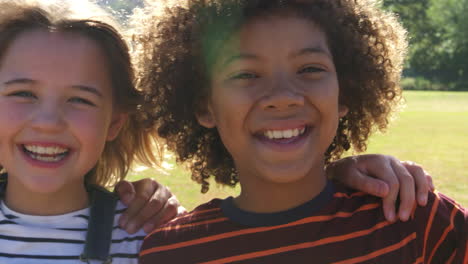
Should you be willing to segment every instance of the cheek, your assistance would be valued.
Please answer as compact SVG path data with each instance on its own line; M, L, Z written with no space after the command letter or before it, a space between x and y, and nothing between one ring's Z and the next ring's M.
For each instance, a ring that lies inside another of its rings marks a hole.
M313 103L320 114L323 126L323 134L328 136L331 140L336 135L336 131L338 127L339 117L340 119L339 93L338 82L333 79L327 79L329 80L324 80L318 83L314 90L313 88L310 93L310 98L313 98Z
M252 103L250 98L247 94L231 92L232 93L214 93L212 96L212 114L214 118L216 127L223 143L232 156L236 156L232 154L239 151L239 146L243 145L246 139L245 136L246 130L249 120L249 112L251 111Z
M327 78L316 82L313 86L309 87L307 92L314 102L319 111L326 115L330 115L331 118L335 115L338 116L339 108L339 90L338 81L334 78Z
M110 122L110 114L100 111L96 111L68 110L65 117L68 123L70 130L72 130L74 135L80 140L82 144L98 146L100 147L104 145L106 141L106 137L108 129Z
M1 164L5 164L13 162L11 159L12 158L11 153L14 141L16 136L20 133L27 122L31 113L33 109L31 105L25 104L18 104L10 102L7 102L0 100L0 125L0 145L0 166L2 166Z
M218 127L223 124L235 122L239 122L246 117L250 109L253 104L253 95L249 94L245 89L238 87L240 89L225 89L221 92L214 92L212 96L212 112L215 119Z
M313 93L322 100L337 102L338 102L339 94L339 87L338 80L333 76L335 75L331 75L326 78L319 80L314 81L310 89L309 87L309 92Z
M31 104L21 104L17 103L0 101L0 120L1 124L9 124L5 127L10 127L16 124L23 122L28 119L30 115L34 110L34 106ZM3 125L2 128L3 131Z
M0 125L0 143L0 147L7 147L9 142L14 139L17 134L21 132L21 130L25 125L30 117L30 116L34 109L30 104L20 104L2 101L0 101Z

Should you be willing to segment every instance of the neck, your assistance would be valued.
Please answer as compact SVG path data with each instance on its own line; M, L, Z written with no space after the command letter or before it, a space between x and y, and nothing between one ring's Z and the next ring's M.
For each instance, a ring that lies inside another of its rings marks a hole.
M241 188L241 194L235 198L236 205L241 209L252 212L263 213L270 213L284 211L296 207L309 201L316 197L325 188L327 179L323 169L314 173L310 173L297 181L288 183L275 183L259 180L259 177L254 178L256 182L250 181L253 177L250 177L248 182L243 182L240 176Z
M67 188L62 188L53 192L35 192L30 190L19 182L15 181L13 177L8 179L5 197L4 201L9 208L19 213L31 215L47 216L64 214L83 209L87 207L89 202L87 192L83 183L81 182Z

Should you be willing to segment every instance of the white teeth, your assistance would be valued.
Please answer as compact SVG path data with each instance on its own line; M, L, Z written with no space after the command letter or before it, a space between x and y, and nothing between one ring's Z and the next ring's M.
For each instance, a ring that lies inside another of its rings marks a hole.
M287 131L283 131L283 138L291 138L293 135L293 131L291 130L285 130Z
M283 137L282 131L276 131L278 130L274 131L273 132L273 138L274 138L278 139Z
M56 146L52 147L48 147L33 145L24 145L25 149L32 153L43 154L52 155L63 154L68 151L68 149Z
M57 146L49 147L34 145L24 145L24 147L27 151L26 153L33 159L38 160L44 162L56 162L62 160L66 155L69 150L69 149Z
M64 157L64 155L54 156L42 156L33 154L29 155L34 159L45 162L56 162L60 160Z
M264 132L264 136L270 139L286 139L294 137L296 137L303 134L305 131L305 127L300 129L279 130L268 130Z

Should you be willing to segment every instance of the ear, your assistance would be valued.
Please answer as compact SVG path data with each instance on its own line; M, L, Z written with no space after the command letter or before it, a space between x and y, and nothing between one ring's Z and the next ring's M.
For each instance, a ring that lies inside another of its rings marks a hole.
M128 116L127 114L119 113L112 115L111 125L110 123L110 125L107 133L107 137L106 139L107 141L111 141L115 139L118 135L121 129L127 120Z
M199 124L207 128L212 128L216 127L216 124L212 109L211 105L209 103L206 108L201 110L197 111L196 116L196 118Z
M340 104L339 107L338 112L339 110L338 114L339 112L339 117L341 118L347 115L349 111L348 107L346 105Z

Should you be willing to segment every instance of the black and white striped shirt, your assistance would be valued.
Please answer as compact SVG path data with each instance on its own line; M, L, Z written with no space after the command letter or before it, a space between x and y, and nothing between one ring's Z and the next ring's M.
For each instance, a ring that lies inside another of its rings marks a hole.
M89 208L62 215L52 216L38 216L26 215L15 212L10 209L1 201L0 210L0 263L17 264L15 263L27 264L48 263L52 264L57 263L63 264L82 263L79 258L83 250L88 225L89 213ZM123 264L138 263L138 253L145 233L141 230L135 234L131 235L118 227L118 218L125 209L125 206L120 202L117 203L112 236L111 255L113 264ZM101 262L90 262L93 264Z

